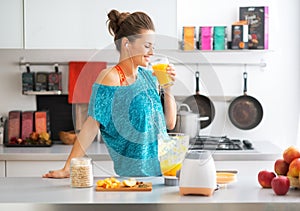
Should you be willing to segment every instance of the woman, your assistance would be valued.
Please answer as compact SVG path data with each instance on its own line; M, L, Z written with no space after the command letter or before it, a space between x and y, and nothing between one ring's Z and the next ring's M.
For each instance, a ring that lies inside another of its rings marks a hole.
M79 133L63 169L47 172L43 177L52 178L65 178L70 176L69 170L71 159L75 157L81 157L85 155L85 151L94 139L100 127L102 137L108 149L110 155L114 163L115 172L120 176L157 176L161 175L160 165L158 159L158 142L157 138L158 134L166 134L166 130L174 128L176 120L176 105L173 97L170 93L170 88L164 89L164 103L165 113L163 111L158 92L156 78L151 71L145 69L149 62L150 58L153 54L154 36L154 26L152 21L149 16L142 12L128 13L120 13L116 10L111 10L108 15L108 25L109 31L114 37L115 44L120 56L118 64L112 68L107 68L101 72L93 86L89 104L88 117ZM173 66L169 65L167 71L173 80L175 80L175 72Z

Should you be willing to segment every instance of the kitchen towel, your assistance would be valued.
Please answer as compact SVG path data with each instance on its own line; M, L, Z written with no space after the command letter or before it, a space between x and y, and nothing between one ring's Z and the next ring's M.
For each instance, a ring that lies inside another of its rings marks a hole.
M107 67L107 63L105 62L96 62L76 61L72 61L70 62L69 63L69 79L68 90L69 94L68 98L68 102L73 104L77 103L89 103L89 101L91 93L92 86L100 72Z

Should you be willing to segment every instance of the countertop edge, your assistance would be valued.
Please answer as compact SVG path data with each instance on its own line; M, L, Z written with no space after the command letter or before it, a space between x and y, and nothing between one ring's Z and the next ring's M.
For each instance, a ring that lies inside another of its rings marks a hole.
M140 211L140 210L147 211L151 211L155 210L166 211L173 210L171 211L194 210L200 210L204 209L212 211L219 211L221 207L223 211L224 210L239 211L241 210L246 211L250 211L254 210L258 211L269 210L283 211L287 210L298 210L300 203L294 202L288 203L288 209L287 207L287 203L233 203L220 203L216 202L212 204L210 203L195 204L195 203L163 203L158 204L146 203L135 204L125 203L115 204L109 203L105 204L89 203L78 203L74 202L74 203L19 203L1 203L0 206L1 210L11 210L34 211L46 210L65 211L82 211L83 208L86 211L93 211L97 209L115 211L123 210Z
M26 161L64 161L67 159L70 152L72 148L72 145L54 145L50 147L30 148L14 147L6 147L2 145L0 148L0 161L17 161L21 160ZM274 160L282 156L282 150L274 145L268 146L271 144L268 142L255 142L256 149L252 151L251 150L237 151L211 151L213 157L215 161L231 161L245 161ZM91 146L88 149L86 154L90 157L95 161L112 161L105 145L105 144L97 142L93 142Z

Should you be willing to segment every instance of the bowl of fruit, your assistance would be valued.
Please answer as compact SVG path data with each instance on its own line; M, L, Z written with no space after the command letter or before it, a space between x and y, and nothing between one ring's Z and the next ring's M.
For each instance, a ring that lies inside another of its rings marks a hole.
M300 149L294 146L290 146L283 151L282 157L275 160L274 165L274 171L268 170L261 170L258 174L258 181L260 185L264 188L272 188L277 195L284 195L292 188L300 191Z
M289 178L291 187L300 188L299 176L300 174L300 151L297 147L293 146L290 146L284 150L282 156L283 157L276 160L274 166L274 170L277 175L281 175L286 176Z

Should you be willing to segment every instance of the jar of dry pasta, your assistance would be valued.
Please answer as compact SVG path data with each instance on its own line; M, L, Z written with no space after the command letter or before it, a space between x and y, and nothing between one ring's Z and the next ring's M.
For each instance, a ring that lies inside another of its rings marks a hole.
M71 158L70 171L71 187L80 187L84 188L85 187L89 187L93 186L93 175L92 162L91 158L84 157L80 158Z

